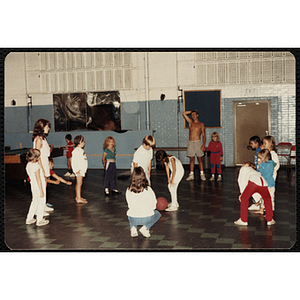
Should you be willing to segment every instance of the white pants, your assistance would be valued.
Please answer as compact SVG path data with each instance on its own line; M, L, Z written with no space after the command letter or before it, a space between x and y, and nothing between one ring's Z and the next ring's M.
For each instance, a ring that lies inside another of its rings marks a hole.
M32 199L27 216L27 220L30 220L34 218L34 215L38 216L37 217L37 222L40 222L43 218L44 211L46 202L46 192L44 189L44 196L42 199L40 196L40 191L35 189L36 190L32 190Z
M175 179L174 177L173 184L175 185L171 186L169 182L168 187L168 188L170 192L171 196L171 207L177 207L178 203L177 198L177 189L180 182L183 177L184 173L184 170L176 170Z

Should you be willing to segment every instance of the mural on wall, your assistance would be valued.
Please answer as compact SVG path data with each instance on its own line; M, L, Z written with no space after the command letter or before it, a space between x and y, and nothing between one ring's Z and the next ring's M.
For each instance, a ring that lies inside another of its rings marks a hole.
M53 102L55 126L55 131L69 131L81 129L98 130L121 130L120 105L120 99L119 92L115 91L110 92L97 92L81 93L59 94L53 94Z

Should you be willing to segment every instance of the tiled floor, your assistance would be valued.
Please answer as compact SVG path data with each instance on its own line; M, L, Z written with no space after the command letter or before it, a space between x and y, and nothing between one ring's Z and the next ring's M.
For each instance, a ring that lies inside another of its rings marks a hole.
M31 199L30 186L21 182L6 182L5 230L5 240L8 247L13 250L139 250L205 250L258 249L288 249L294 245L296 238L296 212L295 177L289 176L284 169L279 169L276 190L276 209L274 217L277 223L273 226L267 226L264 217L249 213L248 227L244 228L232 224L239 218L239 192L236 180L238 175L239 168L223 168L223 182L201 182L198 175L193 182L186 181L187 171L179 187L178 196L180 207L177 212L161 212L162 216L158 222L151 228L151 238L145 238L140 235L136 238L130 238L129 224L126 216L127 206L124 196L124 192L129 183L129 179L116 179L117 187L123 194L106 197L103 192L103 170L89 170L82 188L82 196L88 199L88 204L75 204L74 185L69 186L63 185L48 185L49 195L48 202L53 203L55 210L49 216L50 223L46 226L25 225L25 220ZM166 174L161 171L153 171L152 178L152 186L158 197L170 198L167 186ZM56 170L57 175L62 176L66 170ZM127 170L117 170L118 176ZM208 170L207 179L210 174Z

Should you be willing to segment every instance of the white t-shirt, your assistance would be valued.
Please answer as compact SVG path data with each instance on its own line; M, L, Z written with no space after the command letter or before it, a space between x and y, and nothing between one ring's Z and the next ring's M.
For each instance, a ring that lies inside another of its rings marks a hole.
M84 151L85 150L80 147L76 147L73 151L72 154L72 158L71 163L73 172L76 173L80 170L81 175L84 176L85 176L86 170L87 172L88 164L87 157Z
M26 171L30 179L31 189L36 191L40 189L39 188L36 177L35 172L39 170L43 189L45 189L46 185L45 178L43 175L42 169L38 163L39 162L28 162L26 166Z
M274 169L273 176L274 180L276 180L277 174L278 169L280 168L280 164L278 156L276 152L272 150L271 152L270 150L271 158L276 164L276 165Z
M50 176L50 170L48 157L50 156L50 148L48 143L46 139L43 139L39 136L38 136L34 139L33 144L33 148L36 148L36 143L38 138L42 139L42 142L40 150L40 156L42 165L45 172L45 176L48 177Z
M133 162L139 164L137 165L141 167L142 167L147 177L148 177L149 167L150 163L153 158L153 149L151 148L148 150L147 150L141 145L136 151L134 154L133 158ZM132 164L131 171L133 171L133 163Z
M129 187L126 191L125 197L128 204L128 208L127 215L131 217L146 217L154 215L154 211L156 208L156 202L157 204L156 196L154 192L150 186L148 186L146 191L146 189L139 193L130 192Z

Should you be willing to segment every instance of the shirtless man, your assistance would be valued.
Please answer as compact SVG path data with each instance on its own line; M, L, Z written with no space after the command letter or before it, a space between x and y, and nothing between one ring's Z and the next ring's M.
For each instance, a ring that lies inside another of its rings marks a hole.
M197 119L199 115L197 110L193 110L191 111L185 111L182 113L184 118L189 124L189 139L187 151L187 155L190 159L190 172L188 177L189 178L185 179L189 181L194 179L195 154L197 158L199 164L201 180L205 181L206 179L203 169L203 163L202 156L204 155L206 139L205 130L205 124L201 122ZM191 118L187 116L191 113ZM201 133L203 142L202 144L201 137Z

